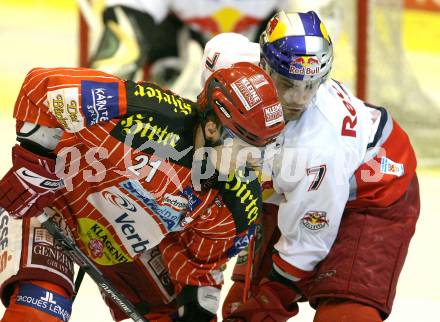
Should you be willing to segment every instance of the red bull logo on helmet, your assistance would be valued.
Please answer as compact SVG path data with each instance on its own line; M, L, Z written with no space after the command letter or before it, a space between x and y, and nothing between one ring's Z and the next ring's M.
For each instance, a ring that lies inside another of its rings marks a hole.
M279 21L279 17L277 16L274 17L269 21L267 31L270 36L273 32Z
M290 65L289 72L292 74L297 75L312 76L318 74L319 74L321 66L320 61L316 56L298 56L294 58L293 59Z
M289 34L288 29L288 25L286 24L286 20L282 18L281 19L279 15L276 15L269 21L266 29L267 39L268 42L271 43L282 38L287 36Z

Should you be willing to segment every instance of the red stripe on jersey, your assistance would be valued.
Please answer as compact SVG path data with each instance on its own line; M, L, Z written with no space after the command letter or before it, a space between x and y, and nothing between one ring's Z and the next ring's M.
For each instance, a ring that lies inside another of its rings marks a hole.
M310 276L312 272L310 271L305 271L298 268L289 263L288 263L281 258L278 253L276 253L272 255L272 257L273 263L277 266L284 272L293 277L293 280L306 278L306 277Z
M232 215L226 207L219 208L214 204L205 212L186 230L168 235L160 244L163 260L169 271L171 278L177 286L178 293L184 285L218 285L222 282L214 277L220 271L222 266L227 262L227 250L233 246L236 235L235 224Z

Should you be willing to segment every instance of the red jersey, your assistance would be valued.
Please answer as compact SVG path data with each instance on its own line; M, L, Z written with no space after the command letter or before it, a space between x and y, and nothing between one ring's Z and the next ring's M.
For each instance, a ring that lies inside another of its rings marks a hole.
M18 97L13 116L20 122L29 122L46 126L62 128L65 132L55 151L65 164L61 175L67 187L59 191L52 208L65 218L78 245L100 267L117 272L118 265L133 262L139 269L147 269L144 253L160 243L162 255L171 277L179 285L216 285L223 281L219 277L220 268L228 259L246 246L249 231L261 210L261 200L258 180L247 182L240 173L231 174L226 182L219 182L216 187L204 193L194 191L191 181L194 131L197 121L197 108L195 104L151 83L124 81L100 71L77 68L60 68L50 69L38 68L32 70L26 77Z

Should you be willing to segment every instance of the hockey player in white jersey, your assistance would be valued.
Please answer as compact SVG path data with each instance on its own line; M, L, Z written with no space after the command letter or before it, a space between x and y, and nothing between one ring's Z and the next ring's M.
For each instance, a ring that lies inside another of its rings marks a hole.
M314 322L339 322L344 318L350 322L381 321L390 314L398 280L419 213L420 207L415 156L407 135L384 108L372 106L358 99L342 84L329 78L333 57L333 46L324 26L315 12L288 14L280 11L269 22L260 39L262 63L275 82L282 103L287 126L278 140L281 149L272 166L272 184L265 184L266 190L266 202L277 205L279 209L267 205L262 237L256 241L257 260L254 264L254 284L249 301L242 305L246 254L239 258L233 277L235 282L223 306L223 315L229 321L285 321L298 313L297 300L308 300L317 311ZM213 70L241 60L239 56L230 56L237 46L228 46L227 41L218 42L216 47L214 38L205 51L205 62ZM279 232L267 235L275 225L273 219L277 211ZM263 255L271 256L269 268L260 266L269 260ZM215 54L216 65L211 64ZM273 255L271 251L271 238L273 242Z

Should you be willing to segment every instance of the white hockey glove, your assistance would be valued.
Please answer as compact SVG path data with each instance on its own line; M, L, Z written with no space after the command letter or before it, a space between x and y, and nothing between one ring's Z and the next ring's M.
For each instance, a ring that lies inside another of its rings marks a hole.
M220 294L220 289L212 286L205 286L197 287L199 286L186 285L177 297L178 313L180 322L208 322L215 318L219 306Z

